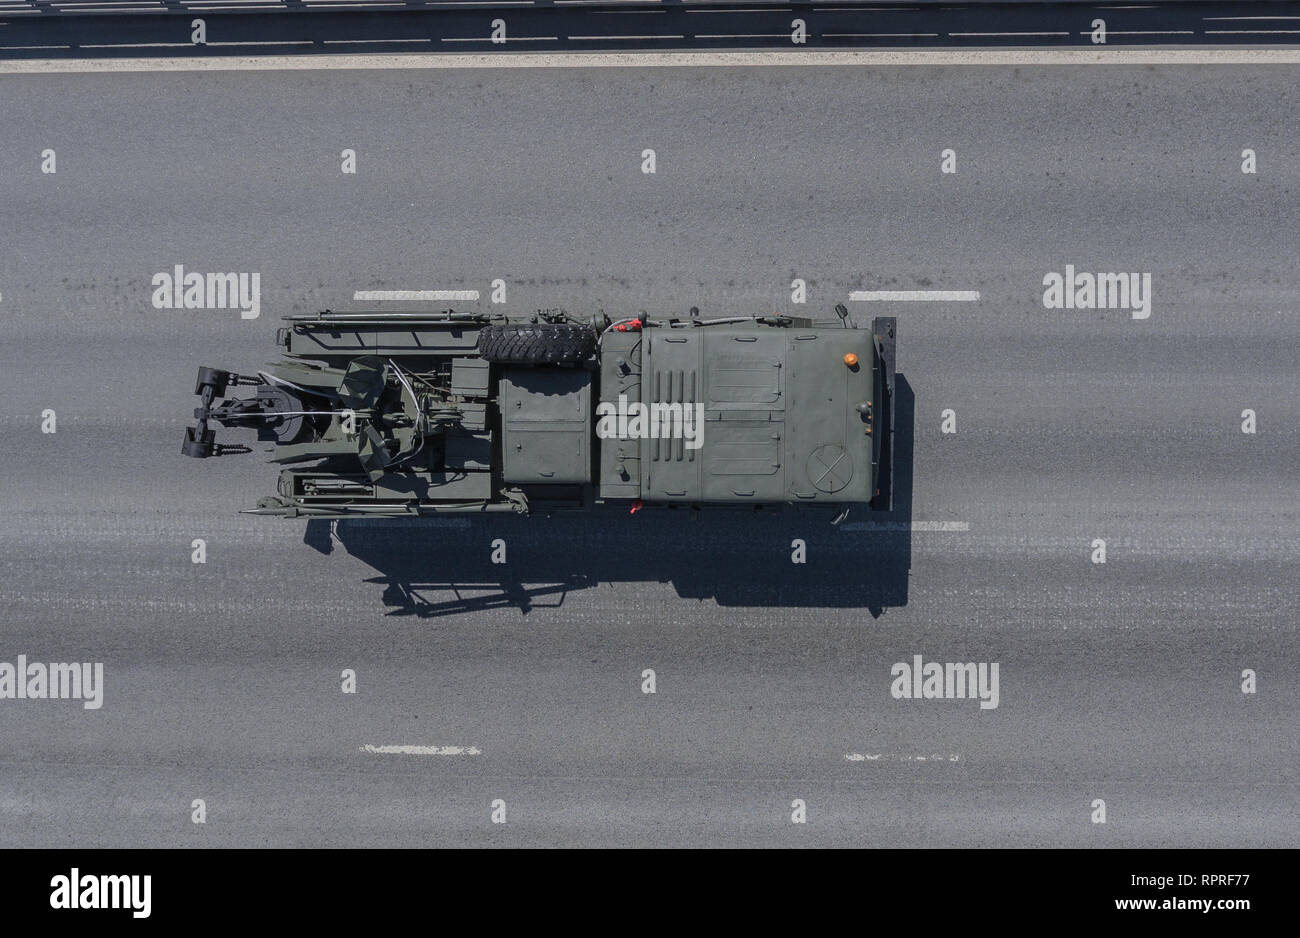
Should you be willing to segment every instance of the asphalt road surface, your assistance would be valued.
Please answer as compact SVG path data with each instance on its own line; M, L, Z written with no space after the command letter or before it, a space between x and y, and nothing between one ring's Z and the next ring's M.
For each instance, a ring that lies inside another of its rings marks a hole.
M64 700L0 700L0 843L17 846L261 845L1294 846L1298 838L1300 303L1294 234L1300 227L1300 154L1292 131L1297 67L762 68L50 75L0 76L0 661L103 662L103 707ZM716 314L819 311L847 301L856 317L897 314L905 403L903 494L883 528L832 529L824 515L535 519L315 526L236 513L273 489L275 471L256 454L199 462L178 454L198 364L250 371L271 358L279 315L355 307L354 290L481 290L486 309L493 279L507 282L507 309ZM151 276L179 264L190 270L260 272L261 312L153 309ZM891 697L891 665L924 660L999 664L999 705ZM1043 277L1070 264L1080 271L1151 273L1151 313L1043 307ZM978 290L979 301L848 302L853 290ZM791 304L792 279L807 281L808 306ZM493 538L509 545L504 568L489 561ZM806 540L808 563L790 563L793 539ZM342 150L357 151L356 175L340 172ZM206 540L206 564L191 563L193 539ZM1243 149L1256 151L1257 173L1242 173Z

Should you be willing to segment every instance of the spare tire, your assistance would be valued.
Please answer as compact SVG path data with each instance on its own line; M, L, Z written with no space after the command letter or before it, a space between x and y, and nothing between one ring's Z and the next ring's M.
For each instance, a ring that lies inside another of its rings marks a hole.
M485 326L479 334L478 350L481 357L489 362L505 364L578 364L589 358L596 348L596 335L590 326L574 323Z

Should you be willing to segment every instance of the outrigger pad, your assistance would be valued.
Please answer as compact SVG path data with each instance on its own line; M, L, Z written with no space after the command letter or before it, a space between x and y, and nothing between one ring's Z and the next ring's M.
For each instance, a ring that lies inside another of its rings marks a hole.
M182 449L182 455L195 458L207 458L214 455L214 445L215 431L211 429L205 429L200 433L197 428L186 427L185 438Z
M231 378L230 372L204 366L199 368L195 388L195 394L202 394L205 387L209 386L213 388L213 399L219 399L224 395Z

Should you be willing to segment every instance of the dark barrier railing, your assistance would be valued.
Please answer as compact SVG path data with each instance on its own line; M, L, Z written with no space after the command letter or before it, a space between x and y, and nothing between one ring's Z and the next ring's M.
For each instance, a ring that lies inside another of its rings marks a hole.
M837 0L816 3L769 0L635 0L593 3L582 0L507 0L483 6L445 0L327 0L0 0L0 58L199 56L365 52L501 52L774 49L784 50L1026 47L1099 49L1137 46L1300 47L1300 2L1285 0L1189 0L1168 3L986 2L955 3L926 0L866 4Z

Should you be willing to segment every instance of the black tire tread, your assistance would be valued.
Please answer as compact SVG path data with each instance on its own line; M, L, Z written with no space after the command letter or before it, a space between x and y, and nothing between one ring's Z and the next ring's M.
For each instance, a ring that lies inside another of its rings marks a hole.
M576 323L547 323L495 326L484 327L479 334L478 350L481 357L490 362L504 364L578 364L586 360L595 350L596 337L591 327Z

